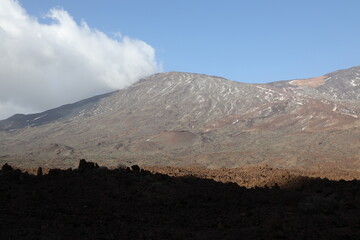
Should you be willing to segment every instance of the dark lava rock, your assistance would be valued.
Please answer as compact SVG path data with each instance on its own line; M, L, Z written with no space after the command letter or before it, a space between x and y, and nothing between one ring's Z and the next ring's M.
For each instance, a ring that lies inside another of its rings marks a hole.
M53 176L61 175L63 172L61 169L50 169L48 173L48 175Z
M5 163L2 167L2 171L5 172L9 172L13 171L13 168L9 165L7 164L9 163Z
M79 163L78 169L79 171L83 171L99 168L98 164L96 163L91 162L87 162L85 159L81 159Z
M138 165L132 165L131 167L132 171L136 172L140 172L141 169L140 168Z
M133 174L141 169L133 166L131 171L123 169L88 171L84 174L81 170L95 169L97 165L82 160L78 170L67 170L53 169L41 177L30 176L17 170L0 175L0 239L36 239L43 240L78 239L250 239L360 239L359 217L360 207L359 181L334 181L306 178L301 189L283 188L260 188L247 189L234 184L222 183L193 176L172 177L162 174L143 171L139 174Z
M43 174L42 168L40 166L37 170L37 174L36 175L38 176L42 176Z

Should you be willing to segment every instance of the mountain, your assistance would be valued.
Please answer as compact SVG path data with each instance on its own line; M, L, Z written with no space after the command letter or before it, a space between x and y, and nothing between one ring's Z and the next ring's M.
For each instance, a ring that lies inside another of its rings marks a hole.
M360 169L360 67L354 67L309 79L299 79L261 84L250 84L231 81L223 78L198 74L173 72L155 74L140 80L128 88L91 98L36 114L24 115L18 114L0 122L0 162L7 162L32 166L44 165L54 167L74 166L79 158L87 158L103 164L112 165L122 164L201 165L209 167L235 167L240 165L261 163L281 167L296 167L319 168L336 167L346 169Z

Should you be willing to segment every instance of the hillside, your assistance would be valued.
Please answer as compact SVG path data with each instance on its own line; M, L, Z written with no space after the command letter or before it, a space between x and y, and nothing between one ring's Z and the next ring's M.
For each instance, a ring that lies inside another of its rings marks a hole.
M120 164L164 165L181 166L190 165L214 168L221 167L235 167L250 164L266 164L279 167L306 167L316 169L327 167L335 167L343 169L360 169L360 120L360 67L354 67L313 78L274 82L266 84L249 84L232 81L218 77L197 74L173 72L156 74L140 80L128 88L36 114L26 115L18 114L0 122L0 163L8 162L29 167L41 165L51 167L74 167L79 158L85 157L110 166Z

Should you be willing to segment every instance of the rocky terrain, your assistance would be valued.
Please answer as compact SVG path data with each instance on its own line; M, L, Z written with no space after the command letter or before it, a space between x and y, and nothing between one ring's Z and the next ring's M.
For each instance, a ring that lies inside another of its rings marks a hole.
M305 167L317 170L331 167L346 170L360 170L360 120L360 67L355 67L308 79L299 79L262 84L248 84L227 80L223 78L198 74L173 72L156 74L145 78L125 89L91 98L40 113L27 115L18 114L0 122L0 163L8 162L22 167L76 167L77 160L84 157L108 166L115 166L120 163L127 165L138 164L142 165L203 166L210 168L226 167L231 168L252 164L266 164L274 167L289 168Z
M359 217L360 211L360 184L358 180L344 181L332 181L327 179L311 178L286 170L258 166L248 167L246 171L226 169L213 170L193 168L181 169L151 167L151 172L135 166L110 170L93 163L82 160L77 169L62 170L54 169L44 171L37 169L37 175L32 175L5 164L0 172L0 239L169 239L347 239L359 239L360 235ZM170 176L158 172L170 172L179 176ZM208 173L208 180L194 175L203 175ZM231 182L236 173L238 184ZM286 176L287 184L277 176ZM260 179L259 173L265 174L267 178ZM212 180L222 178L222 183ZM265 182L272 187L263 186ZM240 182L248 185L247 189ZM224 176L230 176L227 181Z

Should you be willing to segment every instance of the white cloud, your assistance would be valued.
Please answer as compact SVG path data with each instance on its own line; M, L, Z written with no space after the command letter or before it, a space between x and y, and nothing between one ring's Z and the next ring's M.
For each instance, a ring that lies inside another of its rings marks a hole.
M28 15L18 2L11 0L0 0L0 120L20 111L24 113L41 111L109 91L123 88L130 85L142 77L159 71L159 65L156 60L154 49L145 42L118 34L113 39L98 30L90 28L85 22L77 24L65 10L57 9L50 10L47 17L52 20L52 24L42 24L34 17Z

